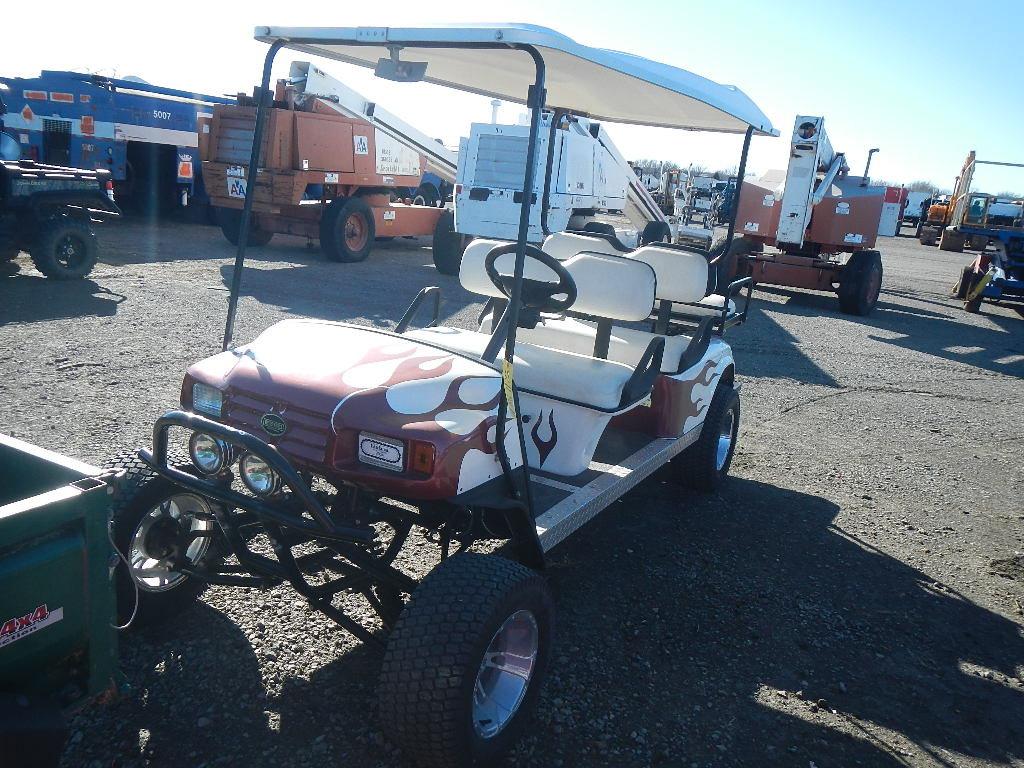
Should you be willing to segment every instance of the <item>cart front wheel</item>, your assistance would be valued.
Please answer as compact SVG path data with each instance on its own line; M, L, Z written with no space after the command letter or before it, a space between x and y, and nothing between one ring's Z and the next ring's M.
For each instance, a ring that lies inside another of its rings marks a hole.
M382 668L379 696L382 727L415 763L426 766L471 766L492 763L519 738L535 705L550 654L553 628L553 601L543 576L526 567L495 555L461 554L444 561L426 578L412 596L390 636Z

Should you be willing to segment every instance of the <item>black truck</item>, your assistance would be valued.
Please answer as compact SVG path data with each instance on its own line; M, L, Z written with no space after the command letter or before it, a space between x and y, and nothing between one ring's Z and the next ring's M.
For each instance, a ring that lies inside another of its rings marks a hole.
M98 245L92 224L98 221L121 215L114 201L110 172L102 169L90 170L48 165L20 159L20 147L14 137L3 131L4 105L0 99L0 262L12 260L22 251L27 252L38 270L48 277L56 279L84 278L92 269L98 256Z

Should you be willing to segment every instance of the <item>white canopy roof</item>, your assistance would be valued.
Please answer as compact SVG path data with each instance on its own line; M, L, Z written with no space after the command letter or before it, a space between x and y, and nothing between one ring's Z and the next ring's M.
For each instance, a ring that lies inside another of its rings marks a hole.
M258 27L254 37L266 43L282 40L286 47L318 56L373 68L379 59L389 57L389 46L407 46L401 53L402 60L427 62L426 81L494 98L523 103L529 86L535 81L535 63L526 52L505 46L526 45L534 47L543 57L546 67L547 105L615 122L694 130L741 133L751 126L761 135L779 135L763 112L737 87L717 83L684 70L625 53L584 46L548 28L524 24L467 25L463 24L414 28L380 27L322 28Z

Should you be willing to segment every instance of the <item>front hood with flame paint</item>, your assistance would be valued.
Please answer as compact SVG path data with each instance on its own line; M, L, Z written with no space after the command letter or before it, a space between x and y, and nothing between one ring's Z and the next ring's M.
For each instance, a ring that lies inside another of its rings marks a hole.
M281 450L309 463L329 463L331 468L344 472L367 472L354 455L354 437L361 429L396 438L427 440L437 447L436 475L430 481L430 496L451 496L476 484L462 466L469 457L490 477L496 474L495 426L501 383L500 373L488 365L427 344L369 328L314 320L286 320L268 328L252 343L194 364L188 371L190 378L217 387L228 394L224 421L257 434L260 407L279 413L296 428L275 442ZM373 471L389 484L398 477Z

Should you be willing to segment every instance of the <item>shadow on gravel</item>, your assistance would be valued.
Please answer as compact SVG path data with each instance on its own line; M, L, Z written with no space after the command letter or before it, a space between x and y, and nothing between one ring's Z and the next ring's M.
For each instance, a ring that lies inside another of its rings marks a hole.
M379 327L391 328L398 322L421 288L431 285L441 286L442 292L440 319L443 323L468 304L482 303L481 298L463 290L457 278L440 275L431 262L429 253L411 255L406 250L397 256L405 262L400 265L373 263L373 253L366 262L351 264L311 264L269 268L243 268L241 294L302 317L310 317L334 321L351 321L356 318L366 318ZM229 291L234 271L234 264L227 264L220 267L222 283ZM430 316L429 301L421 310L414 325L425 325Z
M1024 757L1024 681L1006 680L1024 672L1024 633L1019 625L979 606L833 525L839 508L822 498L751 480L732 478L720 494L702 499L682 498L673 484L656 478L642 485L557 553L552 571L559 594L558 656L532 748L549 759L553 746L565 751L566 765L851 765L906 765L940 749L1002 764ZM574 719L579 712L610 712L607 723ZM678 516L645 513L654 505L678 508ZM612 660L629 659L628 670Z
M984 316L999 329L973 323L957 302L951 300L948 304L921 298L909 292L884 290L873 314L864 318L840 314L836 298L830 295L788 291L759 285L756 290L788 298L787 302L770 304L771 311L807 317L821 315L821 322L830 322L832 318L854 322L864 326L902 335L897 338L869 334L872 340L998 373L1024 377L1024 321L1014 316L989 313ZM944 313L924 309L913 304L921 302L944 306L948 311ZM904 299L899 303L885 300L886 295ZM757 376L778 374L757 372Z
M91 280L74 280L66 281L52 280L37 274L24 273L11 277L2 284L3 300L0 304L0 326L12 323L24 323L90 316L107 317L115 315L118 305L126 300L126 296L108 289Z
M804 383L836 388L840 386L836 379L812 360L801 348L799 340L780 325L766 309L776 310L779 304L766 305L757 301L756 296L751 299L748 322L726 335L726 340L733 348L737 358L742 358L742 374L757 378L766 377L799 381Z

